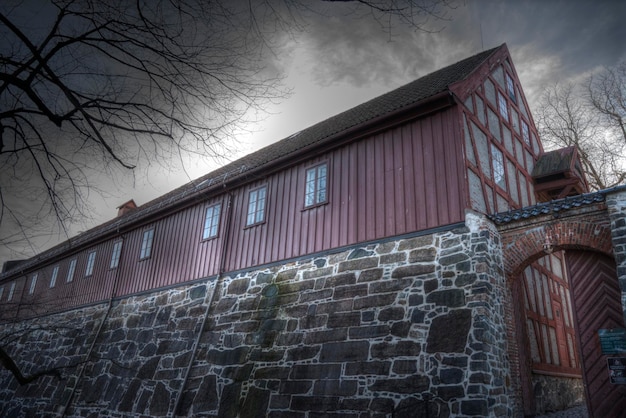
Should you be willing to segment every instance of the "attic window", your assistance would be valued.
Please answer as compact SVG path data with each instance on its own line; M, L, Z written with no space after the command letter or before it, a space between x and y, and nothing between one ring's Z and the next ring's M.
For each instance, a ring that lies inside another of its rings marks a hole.
M500 115L506 120L508 121L508 109L507 102L504 96L499 90L498 93L498 106Z
M515 90L513 80L507 73L506 75L506 86L508 95L511 100L515 103L517 102L516 99Z
M492 160L493 179L496 184L501 187L505 189L505 174L503 154L496 146L492 144L491 146Z

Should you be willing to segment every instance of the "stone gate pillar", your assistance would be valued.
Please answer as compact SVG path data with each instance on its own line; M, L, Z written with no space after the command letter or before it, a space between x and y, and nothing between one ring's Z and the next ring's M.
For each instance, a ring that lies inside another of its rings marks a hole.
M606 204L610 219L613 249L616 265L616 269L622 296L621 295L622 307L625 321L626 323L626 186L621 186L611 191L606 193Z

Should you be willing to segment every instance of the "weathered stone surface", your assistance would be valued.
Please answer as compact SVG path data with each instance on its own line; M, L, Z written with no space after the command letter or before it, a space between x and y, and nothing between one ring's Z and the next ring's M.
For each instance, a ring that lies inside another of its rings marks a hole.
M379 262L378 257L368 257L366 258L359 258L342 262L338 265L338 272L351 271L372 269L370 268L378 267Z
M377 379L369 388L370 390L376 392L380 391L387 392L391 392L403 394L414 393L418 393L428 390L430 383L430 379L426 376L420 376L416 375L405 378L389 379Z
M369 341L350 341L348 342L340 342L323 344L320 354L320 362L343 362L366 361L369 355Z
M270 391L261 389L253 386L248 392L242 407L240 415L241 417L252 418L265 418L267 414L266 413L269 403Z
M456 309L447 314L436 317L431 324L427 342L427 352L431 353L442 352L464 352L466 343L471 324L471 311L467 309Z
M396 279L406 277L416 277L427 274L435 272L435 264L413 264L411 265L398 267L393 270L392 274L392 278Z
M436 261L435 260L437 253L436 247L429 247L427 248L422 248L414 250L409 253L409 263L424 263Z
M427 303L433 303L437 305L446 306L451 308L460 307L465 305L465 292L461 289L447 289L449 290L444 290L432 292L427 295L426 300Z

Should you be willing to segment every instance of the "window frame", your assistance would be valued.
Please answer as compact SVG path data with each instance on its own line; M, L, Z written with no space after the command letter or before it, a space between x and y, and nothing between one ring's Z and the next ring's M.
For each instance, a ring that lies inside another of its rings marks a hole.
M9 291L8 298L7 296L7 301L12 301L15 291L16 283L14 280L11 284Z
M87 262L85 272L85 276L83 277L89 277L93 275L95 264L95 262L97 251L94 250L89 252L87 258Z
M74 258L70 260L68 267L68 271L66 277L66 283L69 283L73 281L75 273L76 268L77 260L78 259Z
M512 101L517 104L517 99L515 91L515 87L513 79L505 70L505 82L507 94Z
M202 231L202 241L210 240L218 237L219 233L219 229L221 217L221 206L222 206L221 202L212 204L206 207L205 212L204 221ZM209 211L211 211L211 215L209 219ZM217 214L214 212L217 207Z
M33 295L35 290L38 279L38 273L34 273L31 277L28 294L31 295Z
M0 286L0 301L1 301L4 294L4 286Z
M508 104L505 95L500 92L500 90L497 90L497 91L498 113L502 119L503 119L507 122L511 121L510 120L509 117L510 113L508 108Z
M492 178L494 184L504 190L507 190L506 177L505 154L492 142L490 151L491 151Z
M144 230L142 236L140 251L139 259L140 261L145 260L151 258L154 243L155 227L151 227Z
M304 209L309 209L329 203L329 166L328 161L324 161L305 168L305 174L304 178L305 182L304 193ZM324 181L323 188L324 198L318 201L321 188L319 184L320 176L318 171L322 168L326 169L323 177ZM309 173L311 172L315 173L313 179L309 181ZM313 183L313 188L312 192L309 192L309 184ZM312 195L313 201L309 203L308 198Z
M268 188L267 184L248 190L248 203L246 206L247 209L246 214L246 221L245 228L252 227L262 224L266 222L267 207L268 193ZM255 197L254 204L254 211L251 211L251 198L253 193L257 193L262 190L264 191L263 203L263 207L259 210L259 199ZM250 222L251 214L253 217L253 222ZM261 213L261 217L259 220L258 214Z
M53 268L51 277L50 279L49 288L53 288L56 286L56 282L58 275L59 269L59 265L57 265Z
M113 243L113 247L111 257L109 269L115 269L120 266L119 265L123 243L123 240L118 240Z

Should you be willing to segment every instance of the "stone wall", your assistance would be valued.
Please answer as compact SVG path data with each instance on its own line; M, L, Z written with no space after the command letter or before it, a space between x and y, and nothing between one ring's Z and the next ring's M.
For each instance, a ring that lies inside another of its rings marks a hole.
M28 333L9 348L16 361L32 370L60 364L79 365L64 370L65 380L45 376L33 386L19 387L5 370L0 373L0 415L29 416L35 409L49 413L65 411L65 416L121 416L318 417L513 416L504 317L505 287L498 233L486 219L468 212L466 226L437 233L375 243L252 270L233 273L171 289L126 298L107 304L33 320L21 326L40 329L37 333ZM53 336L52 324L65 324L70 332L62 338ZM44 353L38 363L29 363L36 351Z
M626 186L624 186L612 193L608 193L606 197L608 210L611 224L613 251L615 258L619 282L622 293L622 304L625 323L626 321Z
M559 411L565 410L577 405L581 405L585 403L584 392L584 386L582 378L573 378L552 376L540 374L533 374L532 379L537 414L544 414L548 412Z

